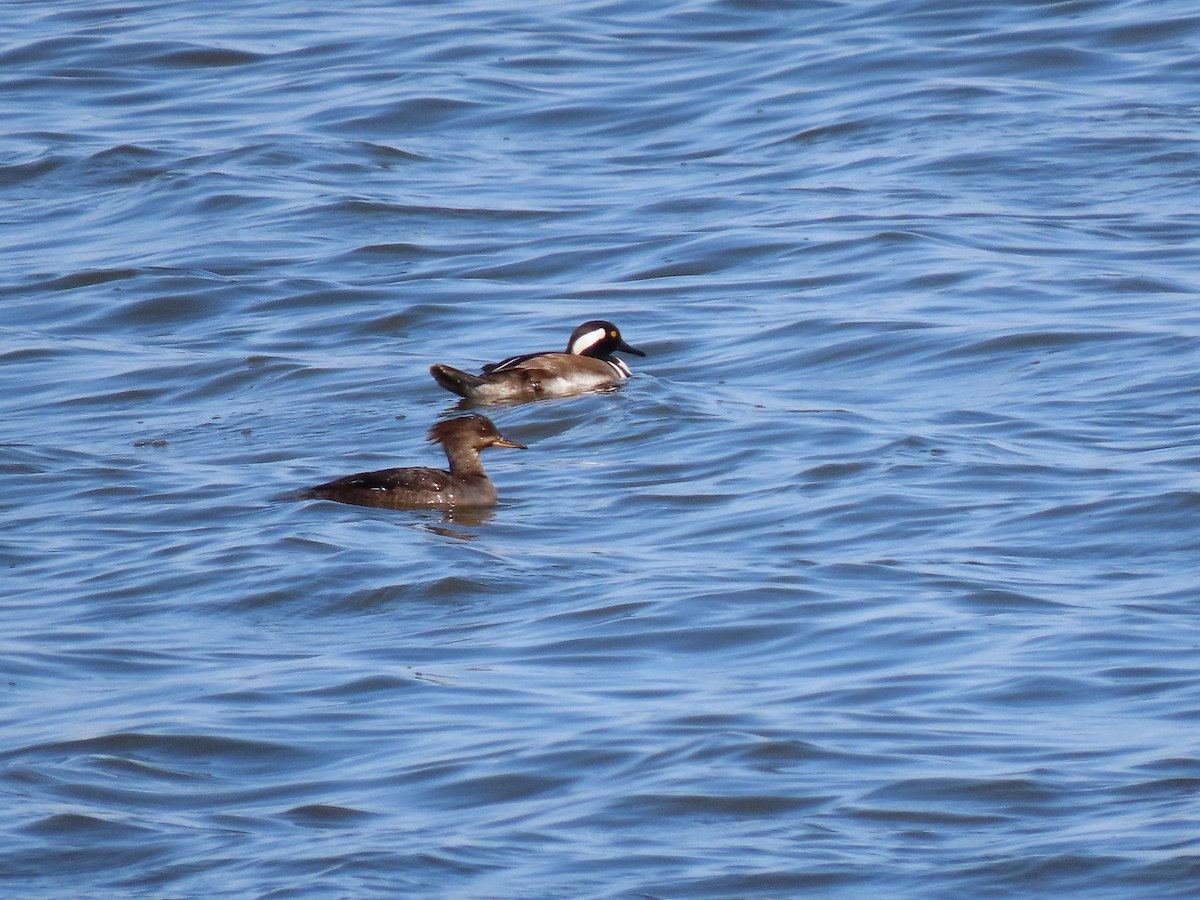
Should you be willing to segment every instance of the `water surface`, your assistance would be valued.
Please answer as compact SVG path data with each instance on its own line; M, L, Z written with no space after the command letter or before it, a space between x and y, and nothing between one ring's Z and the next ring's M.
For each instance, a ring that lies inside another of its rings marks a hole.
M1200 288L1199 16L1185 2L1020 4L677 2L379 4L299 10L288 4L63 3L13 3L0 16L0 76L8 114L0 148L0 379L4 600L0 608L0 784L7 806L0 884L12 896L941 897L1053 894L1192 897L1200 872L1198 617ZM423 433L456 406L426 374L432 361L468 366L564 343L577 323L609 317L648 355L620 391L489 410L503 432L531 449L486 459L502 503L479 517L294 501L296 489L361 469L438 462Z

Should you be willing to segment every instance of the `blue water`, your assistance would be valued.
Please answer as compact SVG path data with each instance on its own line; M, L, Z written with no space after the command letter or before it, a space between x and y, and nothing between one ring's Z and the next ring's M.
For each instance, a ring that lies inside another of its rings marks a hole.
M1185 1L996 3L577 2L309 5L41 0L0 8L0 246L0 556L6 575L0 613L0 893L24 897L729 897L1196 896L1200 874L1200 15ZM468 366L563 344L576 324L608 317L647 355L619 391L489 410L503 432L531 449L485 457L502 502L482 516L379 510L293 499L297 489L362 469L439 463L423 433L456 407L426 373L432 361Z

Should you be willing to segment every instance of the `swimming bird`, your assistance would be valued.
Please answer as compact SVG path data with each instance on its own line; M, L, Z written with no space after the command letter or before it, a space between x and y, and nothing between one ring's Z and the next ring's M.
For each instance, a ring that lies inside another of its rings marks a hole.
M436 364L430 367L431 376L444 388L470 401L481 404L509 400L532 400L546 397L567 396L610 386L630 376L631 372L626 363L611 354L618 351L644 357L645 353L627 344L614 324L603 320L591 320L574 329L565 352L542 352L519 355L482 367L481 374L475 375L444 364Z
M474 414L440 422L429 429L428 440L441 444L449 462L449 471L423 467L395 468L349 475L307 490L302 496L307 499L325 499L364 506L400 509L485 507L497 504L497 491L481 465L480 451L489 447L526 449L525 445L505 438L488 417Z

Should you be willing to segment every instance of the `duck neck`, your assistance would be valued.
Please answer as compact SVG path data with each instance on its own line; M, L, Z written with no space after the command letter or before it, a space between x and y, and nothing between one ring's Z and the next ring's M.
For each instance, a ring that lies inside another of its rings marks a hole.
M466 446L454 447L445 445L444 449L448 460L450 473L458 478L487 477L481 463L479 451L472 447Z

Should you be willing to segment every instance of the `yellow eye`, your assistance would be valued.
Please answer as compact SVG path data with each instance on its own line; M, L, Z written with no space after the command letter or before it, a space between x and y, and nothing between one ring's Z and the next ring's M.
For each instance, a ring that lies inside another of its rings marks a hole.
M610 332L610 337L616 338L617 337L617 333L615 330Z

